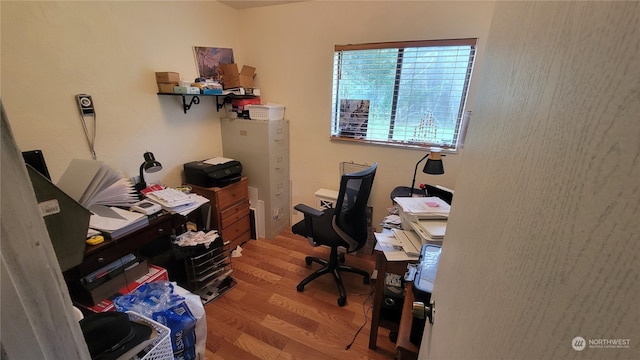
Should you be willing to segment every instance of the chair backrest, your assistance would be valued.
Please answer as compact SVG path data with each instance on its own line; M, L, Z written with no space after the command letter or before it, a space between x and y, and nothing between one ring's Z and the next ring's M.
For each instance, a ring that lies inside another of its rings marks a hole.
M332 221L332 225L337 234L348 244L347 251L350 252L360 249L366 242L368 237L367 206L368 201L371 191L377 167L377 162L367 169L354 173L342 175L341 179L339 192L334 211L334 215Z

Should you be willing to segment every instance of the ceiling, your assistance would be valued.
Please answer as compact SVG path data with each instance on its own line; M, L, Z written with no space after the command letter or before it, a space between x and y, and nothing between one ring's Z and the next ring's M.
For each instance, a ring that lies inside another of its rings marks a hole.
M308 0L279 1L256 1L234 0L221 0L220 2L233 8L238 9L244 9L260 7L276 5L306 1Z

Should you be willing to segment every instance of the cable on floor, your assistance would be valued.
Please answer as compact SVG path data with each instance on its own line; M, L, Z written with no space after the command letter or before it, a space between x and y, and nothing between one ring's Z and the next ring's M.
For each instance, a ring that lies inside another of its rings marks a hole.
M362 305L363 309L364 321L363 323L354 335L353 339L351 341L347 346L346 344L345 350L349 350L351 346L352 346L356 339L359 334L366 325L369 319L368 315L367 314L372 308L372 306L366 307L366 304L370 301L371 301L374 293L375 287L372 282L370 291L367 297L363 302Z

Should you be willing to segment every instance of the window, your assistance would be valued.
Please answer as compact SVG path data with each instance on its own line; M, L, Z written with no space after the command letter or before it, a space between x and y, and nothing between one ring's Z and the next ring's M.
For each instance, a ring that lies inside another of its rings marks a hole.
M476 39L418 41L351 45L339 45L335 47L334 64L331 139L358 141L408 147L425 147L436 146L455 151L459 144L459 137L475 55Z

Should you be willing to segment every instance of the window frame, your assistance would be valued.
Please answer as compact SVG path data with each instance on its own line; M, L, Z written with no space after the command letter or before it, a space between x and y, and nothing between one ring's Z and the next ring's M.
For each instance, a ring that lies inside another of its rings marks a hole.
M334 50L332 89L332 107L330 137L331 140L355 142L414 149L423 149L437 146L448 152L455 152L462 147L467 125L471 112L467 110L467 104L477 49L478 38L462 38L458 39L449 39L406 41L386 42L340 45L335 45ZM453 136L453 140L451 144L402 140L392 140L396 118L399 87L401 68L400 64L396 71L391 110L391 115L389 121L389 138L385 140L373 139L340 135L340 114L339 83L338 74L342 70L338 69L342 62L336 60L344 51L367 50L397 49L401 52L406 48L435 47L444 47L447 46L471 46L464 84L462 90L461 103L459 107Z

